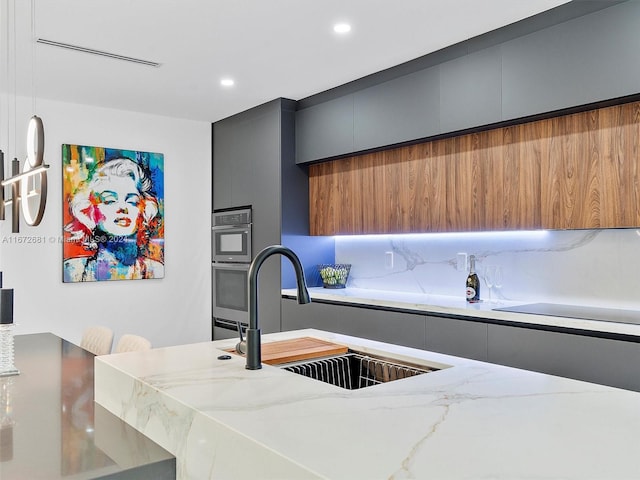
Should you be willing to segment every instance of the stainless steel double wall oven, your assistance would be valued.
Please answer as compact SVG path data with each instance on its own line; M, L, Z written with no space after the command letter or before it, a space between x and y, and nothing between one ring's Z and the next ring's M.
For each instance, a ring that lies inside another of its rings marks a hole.
M237 330L237 325L240 321L243 331L248 327L248 286L247 281L248 271L252 258L252 206L215 210L212 215L212 295L213 339L233 338L238 335Z

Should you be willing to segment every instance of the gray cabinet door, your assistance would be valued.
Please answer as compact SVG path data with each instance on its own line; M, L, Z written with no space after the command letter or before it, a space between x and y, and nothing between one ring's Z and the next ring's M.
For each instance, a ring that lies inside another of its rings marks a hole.
M296 153L296 163L300 164L353 152L353 130L354 126L353 95L347 95L297 111L295 121Z
M487 324L482 322L476 322L443 317L426 316L426 350L483 361L487 361Z
M440 65L440 128L443 133L456 131L491 124L502 120L502 57L500 47L494 47L470 54L445 63Z
M233 126L230 122L218 122L213 125L213 208L216 209L232 207L232 194L233 188L232 184L235 153L235 136Z
M354 94L354 151L360 151L427 137L440 133L440 96L439 67L437 66L397 78L360 91Z
M314 328L327 331L331 331L329 326L319 320L321 313L315 303L299 305L296 300L283 298L281 301L281 331L289 331L310 328Z
M213 161L214 209L248 205L261 205L267 203L265 209L279 211L280 139L279 111L277 103L272 102L261 107L215 123L213 129Z
M640 91L640 63L637 56L638 48L638 23L640 19L640 2L626 2L507 42L502 45L503 61L503 118L507 120L637 93Z
M404 313L341 305L314 302L307 305L298 305L294 299L282 299L282 331L306 328L312 328L416 348L424 349L425 329L425 318L421 315Z
M488 358L490 362L616 387L640 391L640 344L622 341L530 329L490 324L488 334Z
M213 207L217 209L249 205L253 205L254 243L258 249L280 241L280 174L281 170L280 159L281 140L280 135L281 124L280 101L274 101L253 109L215 123L213 127Z

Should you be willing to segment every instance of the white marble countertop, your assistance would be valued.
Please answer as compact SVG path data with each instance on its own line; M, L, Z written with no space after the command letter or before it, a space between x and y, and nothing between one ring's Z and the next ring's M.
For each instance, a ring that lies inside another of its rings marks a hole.
M244 359L233 355L229 361L216 359L236 340L225 340L96 357L95 396L98 403L139 430L177 457L179 478L278 479L324 478L358 480L417 478L450 479L640 479L640 462L636 459L640 446L640 393L593 384L315 330L302 330L265 335L263 342L306 336L328 339L361 350L424 364L452 366L439 371L358 390L349 391L267 365L258 371L245 370Z
M603 321L532 314L527 314L498 311L492 309L514 306L532 302L501 301L500 304L484 302L476 303L467 303L465 299L451 296L411 293L354 288L336 289L327 289L320 287L309 288L312 299L329 301L347 304L361 305L414 311L427 314L432 313L490 319L495 321L514 322L524 324L539 325L551 327L557 327L625 335L640 336L640 325L607 321ZM284 289L281 294L296 297L296 289Z

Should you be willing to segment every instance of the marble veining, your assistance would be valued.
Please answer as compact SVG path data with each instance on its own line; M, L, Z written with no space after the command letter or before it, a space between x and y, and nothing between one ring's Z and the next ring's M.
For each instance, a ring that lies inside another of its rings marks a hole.
M494 310L494 308L520 305L524 302L502 301L499 305L485 301L469 305L464 299L457 296L452 296L355 288L349 287L342 289L325 289L321 287L315 287L308 290L313 300L326 300L340 304L351 305L365 305L403 311L413 311L426 314L432 313L467 317L490 320L494 322L506 322L510 324L515 322L524 326L531 325L554 327L601 332L634 336L640 336L640 325L631 323L620 323L612 321L601 321L589 319L507 312ZM290 297L295 297L297 291L290 289L282 290L283 295Z
M419 439L415 445L411 449L407 457L402 460L400 469L390 476L391 479L398 479L415 478L411 470L414 457L419 454L422 448L427 448L425 444L436 432L438 428L445 420L450 410L449 406L446 406L443 411L441 416L431 427L423 438Z
M640 310L640 302L636 294L636 278L640 263L640 258L637 254L640 238L636 229L605 229L599 230L516 232L491 232L456 234L358 236L335 237L335 262L352 264L348 287L366 289L463 297L466 272L457 270L457 254L462 252L476 255L478 273L482 277L486 265L499 265L505 274L502 288L493 288L493 299L526 303L545 302ZM388 265L386 252L392 252L394 257L393 266ZM483 298L488 299L487 287L483 282Z
M352 348L449 368L360 390L348 391L267 365L260 371L246 371L242 357L221 362L216 359L223 349L234 345L235 339L96 358L96 401L162 445L178 458L179 478L328 478L332 479L425 478L452 479L477 478L580 479L587 478L620 479L640 478L640 466L634 456L640 448L640 409L640 393L632 392L522 370L314 330L265 335L265 341L310 336L341 342Z

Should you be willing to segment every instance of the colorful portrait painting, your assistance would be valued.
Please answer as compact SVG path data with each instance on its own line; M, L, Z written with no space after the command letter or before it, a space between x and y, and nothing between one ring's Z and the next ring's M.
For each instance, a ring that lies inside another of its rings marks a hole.
M110 148L64 144L62 148L64 241L63 246L63 279L64 283L136 279L155 279L164 278L164 154Z

